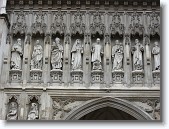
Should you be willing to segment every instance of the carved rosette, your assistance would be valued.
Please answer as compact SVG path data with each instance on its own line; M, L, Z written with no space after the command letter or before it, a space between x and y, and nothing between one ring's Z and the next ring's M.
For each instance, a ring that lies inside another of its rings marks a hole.
M103 83L104 81L103 82L104 75L103 71L99 70L93 70L91 73L91 74L92 79L91 77L92 81L91 79L92 83Z
M112 79L113 83L123 83L124 81L124 71L120 70L116 70L112 71Z
M140 14L136 12L135 11L132 15L131 13L131 22L130 20L131 24L129 26L129 30L130 34L135 35L137 32L139 35L143 35L144 31L144 26L142 25L142 21L141 14Z
M93 14L93 23L90 24L90 30L91 34L95 34L98 33L99 35L103 35L105 32L105 26L102 22L101 14L98 12L97 12Z
M59 12L53 14L53 21L50 28L52 34L55 35L57 33L63 35L65 33L66 29L66 24L65 26L63 15L64 15L61 11L57 11Z
M37 82L37 83L42 81L42 70L38 70L34 69L36 70L30 70L30 81L33 82Z
M18 33L22 35L26 33L27 24L26 26L26 24L25 13L22 11L18 13L17 16L16 22L13 23L12 28L12 33L15 35Z
M63 74L62 70L56 69L52 69L54 70L51 70L50 75L51 77L51 81L55 83L62 83L62 74Z
M63 119L66 115L67 114L73 109L82 103L82 101L77 101L70 99L65 100L59 99L54 99L53 102L53 120L63 120Z
M76 71L71 71L71 83L82 83L83 81L83 71L81 70L74 70Z
M22 70L16 70L18 69L14 70L10 70L9 73L10 78L10 82L14 82L17 83L21 82L22 78Z
M78 12L74 14L74 21L71 25L70 28L71 33L74 35L77 33L81 35L85 33L85 28L86 30L85 24L83 22L82 14L83 15L79 10Z
M42 35L43 34L45 34L47 26L45 22L45 16L43 12L39 11L40 12L35 13L34 17L34 21L32 25L32 34L37 34L38 33Z
M160 83L160 70L156 70L152 72L153 78L154 83Z
M120 35L123 35L124 31L125 27L124 29L124 24L122 24L122 22L121 15L117 12L116 11L114 15L113 16L111 25L110 23L110 28L109 26L111 34L114 35L117 33Z
M134 70L136 71L132 71L133 84L134 83L145 83L143 82L144 80L144 74L143 70Z

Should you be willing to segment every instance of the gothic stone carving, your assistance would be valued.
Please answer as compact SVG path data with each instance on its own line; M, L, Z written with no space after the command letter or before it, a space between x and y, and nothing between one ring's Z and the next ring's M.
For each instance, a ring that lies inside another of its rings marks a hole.
M54 82L58 83L62 83L62 73L63 75L62 70L57 69L53 69L53 71L52 69L50 73L51 79L51 80L54 84Z
M91 80L93 84L96 83L103 83L104 81L103 80L104 76L103 71L99 70L95 70L91 72L91 79L93 80Z
M155 41L154 46L152 50L152 54L154 55L154 70L160 70L160 48L158 42L156 42Z
M103 55L103 49L101 45L100 44L100 40L98 37L96 43L95 42L92 46L92 51L91 49L92 55L92 60L91 61L93 64L92 70L102 70L102 63L101 65L102 61L102 60L101 56Z
M31 70L30 73L30 78L31 82L40 82L42 79L42 70Z
M63 18L64 14L60 11L58 11L58 12L53 14L53 18L52 23L50 28L51 30L51 32L54 36L57 32L58 33L62 35L64 34L66 30L66 26L64 22L64 16Z
M76 71L71 71L71 83L82 83L83 79L83 71L81 70L74 70Z
M129 26L129 30L130 34L135 35L137 32L139 35L143 35L144 30L144 26L142 25L142 21L141 14L140 14L136 12L135 12L131 14L131 22L130 20L131 24Z
M32 33L35 34L40 33L41 34L45 34L47 26L45 22L45 17L43 12L41 11L40 11L34 14L34 21L32 25Z
M53 69L62 69L62 68L63 62L62 64L63 60L63 47L60 42L60 39L58 38L56 38L55 41L52 46L51 57L52 70Z
M85 28L86 30L85 24L83 22L83 15L80 11L76 11L78 12L74 14L74 23L71 24L70 29L72 34L75 35L76 33L80 34L84 34L85 32Z
M13 44L11 52L11 67L12 71L13 69L17 70L15 69L20 70L21 69L22 59L23 51L21 45L21 39L17 39L17 42L14 44Z
M135 83L143 83L144 79L144 74L143 70L134 70L136 71L132 71L132 76L134 84Z
M152 75L153 73L153 79L154 83L160 83L160 70L156 70L154 71L153 71Z
M26 29L27 27L26 23L25 14L22 10L21 12L17 13L17 18L15 23L13 23L12 28L13 33L12 31L12 33L15 35L18 33L22 35L26 33Z
M21 82L22 78L22 71L20 70L10 70L9 72L10 78L10 82L14 82L18 83Z
M103 35L105 32L105 26L102 22L102 18L100 13L98 12L97 12L93 14L93 22L94 23L90 24L90 30L91 34L96 34L97 33L101 35Z
M124 81L124 71L120 70L116 70L112 71L112 79L113 83L123 83Z
M59 99L55 99L54 101L53 99L53 111L54 109L53 115L53 119L56 120L62 120L67 113L68 113L73 109L82 103L81 101L75 101L71 99L63 100Z
M32 52L31 66L31 70L39 69L40 71L42 68L42 61L43 57L42 59L43 55L43 50L41 45L40 44L39 39L38 41L37 39L36 44L34 47L33 54Z
M110 27L111 34L114 35L117 33L119 33L121 36L124 32L124 24L122 24L121 14L117 12L115 12L112 18L112 24L111 22L109 29Z

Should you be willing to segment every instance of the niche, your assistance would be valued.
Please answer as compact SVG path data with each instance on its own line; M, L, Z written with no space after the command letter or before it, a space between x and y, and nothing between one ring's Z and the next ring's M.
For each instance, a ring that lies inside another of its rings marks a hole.
M53 82L57 82L61 83L62 81L62 77L63 63L64 47L64 35L57 33L55 34L53 34L52 37L51 49L50 64L51 69L50 74L52 83Z
M143 39L143 35L139 35L137 32L135 35L131 35L131 53L132 63L132 67L133 71L132 72L133 82L136 83L142 83L144 80L144 74L143 69L144 71L144 50Z
M13 35L12 40L13 40L12 43L11 50L11 54L10 69L11 69L9 73L10 78L10 82L13 82L17 83L21 82L22 78L22 67L23 63L24 47L24 41L25 35L22 35L18 33L15 35ZM7 37L9 38L11 37ZM7 39L9 40L11 39Z
M74 83L82 83L83 79L83 61L84 45L84 35L82 34L77 33L71 36L71 48L70 53L71 51L71 82Z
M40 33L38 33L32 36L31 52L30 55L31 58L30 59L30 78L31 82L40 82L42 80L42 76L43 62L44 45L44 35L40 35Z
M9 100L8 104L6 105L8 105L6 119L9 120L18 120L18 105L16 96L12 96Z
M39 119L39 104L40 106L39 101L39 97L37 96L30 96L29 101L28 107L28 111L27 120L35 120Z

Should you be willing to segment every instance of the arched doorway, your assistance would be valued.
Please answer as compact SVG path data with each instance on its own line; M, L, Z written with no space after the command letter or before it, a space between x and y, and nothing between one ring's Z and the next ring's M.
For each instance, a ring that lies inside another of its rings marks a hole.
M67 120L153 120L153 118L147 113L134 104L126 100L121 99L117 98L107 97L103 97L105 98L101 98L90 100L81 105L77 107L68 114L66 115L64 119Z

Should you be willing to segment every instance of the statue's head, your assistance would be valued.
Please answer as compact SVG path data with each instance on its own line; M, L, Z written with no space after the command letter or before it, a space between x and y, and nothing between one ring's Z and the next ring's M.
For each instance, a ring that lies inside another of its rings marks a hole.
M76 41L78 45L80 42L80 40L78 39Z
M41 42L38 40L36 40L36 44L39 44Z
M55 41L56 43L60 43L60 39L57 37L56 36Z
M120 44L119 40L115 40L115 44L117 45L121 45Z
M17 42L20 46L21 44L21 39L19 38L18 37Z
M139 42L139 40L137 39L135 39L135 43L138 44Z
M100 38L97 38L96 41L99 45L100 42Z
M31 103L31 107L33 108L37 106L36 103Z
M17 103L15 102L11 102L10 104L10 108L17 108Z
M159 46L159 43L157 41L153 44L156 46Z

